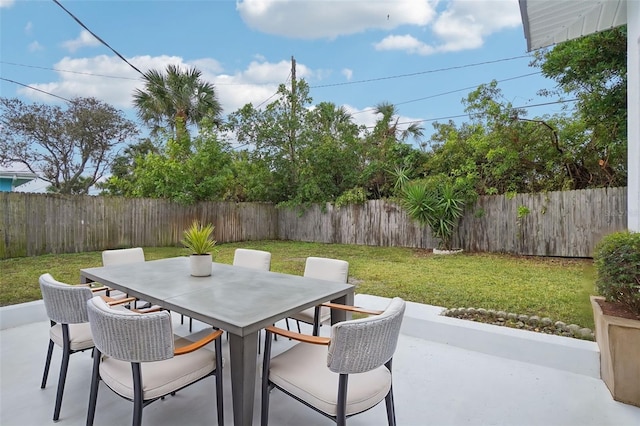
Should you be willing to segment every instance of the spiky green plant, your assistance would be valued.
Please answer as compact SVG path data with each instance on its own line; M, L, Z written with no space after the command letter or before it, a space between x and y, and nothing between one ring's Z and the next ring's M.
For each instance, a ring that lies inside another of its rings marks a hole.
M212 252L215 246L216 242L212 237L214 226L210 223L205 225L200 223L198 220L194 220L191 226L184 231L184 238L180 241L184 246L191 250L193 254L208 254Z
M400 203L410 217L422 225L429 226L434 237L439 239L441 248L447 250L451 249L453 233L463 213L464 205L464 198L451 183L446 183L432 188L427 183L419 181L407 183L403 188Z

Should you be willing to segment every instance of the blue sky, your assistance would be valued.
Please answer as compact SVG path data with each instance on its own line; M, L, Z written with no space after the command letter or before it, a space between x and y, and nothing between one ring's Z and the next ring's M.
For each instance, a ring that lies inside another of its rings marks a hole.
M215 87L226 115L249 102L259 106L274 94L279 84L290 82L291 58L295 56L297 77L308 81L314 103L326 101L345 106L357 122L370 125L376 120L371 107L382 102L396 104L401 122L419 121L429 136L433 120L465 114L461 101L474 87L492 80L512 80L499 83L505 98L516 106L527 106L556 100L537 96L537 90L555 87L554 82L535 74L539 69L530 68L517 0L240 0L176 1L141 0L75 1L59 0L83 23L140 70L163 69L169 64L196 66ZM133 89L142 86L140 75L88 33L53 1L0 0L0 76L68 99L77 96L93 96L124 110L130 118L136 119L131 105ZM2 80L0 84L0 96L17 97L29 102L60 104L60 99ZM561 105L529 108L529 117L560 111Z

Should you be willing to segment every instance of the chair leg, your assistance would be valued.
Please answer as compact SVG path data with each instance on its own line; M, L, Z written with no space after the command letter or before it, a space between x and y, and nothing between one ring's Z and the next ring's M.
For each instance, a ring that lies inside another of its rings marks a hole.
M391 426L396 426L395 411L394 401L393 394L393 390L392 385L389 391L385 398L385 402L387 411L388 425ZM391 358L386 364L385 362L385 366L391 373L392 369L392 365L393 359Z
M189 332L192 332L193 319L190 316L189 321Z
M99 376L99 367L101 356L100 352L96 347L92 352L93 359L93 363L92 378L90 390L89 406L87 416L86 426L93 426L97 401L97 397L100 377Z
M385 398L386 408L387 412L388 424L390 426L396 426L395 412L393 395L392 386Z
M63 338L63 348L62 361L59 376L56 399L53 418L54 421L58 421L60 413L66 378L71 351L70 344L68 324L62 324Z
M337 426L346 426L346 408L347 396L348 374L340 374L339 377L338 392L337 403L337 407L336 422Z
M51 361L54 344L55 343L51 340L50 340L48 348L47 354L44 371L42 380L41 385L41 389L45 389L47 381L49 369Z
M142 383L140 363L131 362L133 376L134 398L134 406L132 426L141 426L143 405L143 396Z

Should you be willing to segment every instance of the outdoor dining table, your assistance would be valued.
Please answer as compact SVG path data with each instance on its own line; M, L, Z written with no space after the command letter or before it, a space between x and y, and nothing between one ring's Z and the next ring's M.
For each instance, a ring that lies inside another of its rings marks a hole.
M354 295L354 285L247 268L218 263L213 263L212 275L207 277L194 277L189 274L189 257L177 257L158 260L121 265L80 269L81 283L98 282L138 298L188 316L228 332L234 425L252 425L256 378L258 335L261 329L295 313L326 301L344 304L353 305ZM332 309L331 323L346 320L346 312Z

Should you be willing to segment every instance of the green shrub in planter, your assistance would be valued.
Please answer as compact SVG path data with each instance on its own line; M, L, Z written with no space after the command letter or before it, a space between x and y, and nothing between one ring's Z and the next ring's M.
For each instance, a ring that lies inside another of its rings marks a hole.
M596 290L610 302L619 302L629 307L636 315L640 315L640 233L624 231L613 233L604 237L595 248L594 259L597 271Z

